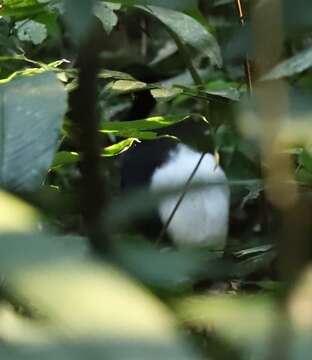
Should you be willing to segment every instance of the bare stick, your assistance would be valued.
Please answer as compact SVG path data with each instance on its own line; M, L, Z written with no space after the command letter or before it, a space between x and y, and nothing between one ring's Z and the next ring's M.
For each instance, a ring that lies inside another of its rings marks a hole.
M203 152L200 157L195 167L190 175L180 196L175 206L166 222L163 226L161 231L158 237L157 242L158 243L162 240L165 234L178 209L186 195L190 187L191 182L195 175L206 153L204 152Z
M253 89L252 72L251 63L248 55L247 53L244 63L245 75L246 83L249 94L251 94ZM239 20L242 26L244 26L246 22L246 13L243 7L241 0L234 0L238 15L239 15Z

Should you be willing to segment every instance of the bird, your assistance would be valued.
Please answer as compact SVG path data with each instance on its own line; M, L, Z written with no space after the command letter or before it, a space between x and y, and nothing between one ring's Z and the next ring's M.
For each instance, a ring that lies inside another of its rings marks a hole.
M180 193L176 191L160 201L155 212L147 219L143 219L134 227L150 238L157 239L165 227L165 236L175 247L207 247L217 249L225 248L228 229L230 201L230 189L228 180L224 171L214 155L198 147L198 143L205 143L207 139L202 136L203 128L193 121L185 121L165 129L164 133L176 135L181 141L173 137L166 137L162 136L153 140L144 140L136 144L121 156L121 185L123 192L146 187L151 193L181 187ZM148 116L155 104L155 100L147 89L136 94L127 121L144 118ZM181 202L181 195L192 174L191 188L186 190ZM168 222L178 202L180 203L172 219ZM200 184L200 187L191 189L195 184ZM143 78L138 79L146 82L146 74ZM135 72L136 79L140 72ZM197 171L193 174L194 170L198 165Z
M127 190L143 187L147 187L150 192L181 188L181 191L185 187L196 167L198 168L192 178L191 185L199 184L198 188L188 189L167 228L166 232L168 237L176 247L206 247L221 250L225 247L228 229L228 224L230 200L230 190L227 177L221 166L217 162L216 157L210 153L203 153L191 148L188 144L179 143L172 139L163 138L155 140L144 141L137 144L123 156L121 169L122 187ZM174 191L165 198L161 200L157 206L157 214L153 215L153 226L148 222L142 227L149 237L156 237L167 223L181 196L181 192Z

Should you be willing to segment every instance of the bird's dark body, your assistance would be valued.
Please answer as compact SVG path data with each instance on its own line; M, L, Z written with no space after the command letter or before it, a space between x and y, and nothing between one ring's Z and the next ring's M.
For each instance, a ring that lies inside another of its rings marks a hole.
M126 192L137 190L149 187L154 171L158 168L165 164L169 157L169 152L175 148L177 144L173 139L158 139L153 141L144 141L137 144L123 155L121 158L121 189ZM128 230L136 234L140 234L152 239L156 239L161 231L162 225L159 215L156 209L154 209L138 220L131 224L131 228ZM166 235L164 241L168 241Z
M152 176L156 168L157 168L164 164L168 160L169 152L177 146L177 141L170 139L158 139L153 141L144 141L135 145L135 146L124 154L121 159L121 186L123 190L131 190L149 185Z

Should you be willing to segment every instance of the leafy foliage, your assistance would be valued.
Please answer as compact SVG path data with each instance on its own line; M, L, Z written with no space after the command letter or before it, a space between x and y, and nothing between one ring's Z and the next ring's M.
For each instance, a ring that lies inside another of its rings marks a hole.
M0 356L6 359L78 358L139 359L262 359L268 357L283 358L286 351L292 359L309 359L311 352L311 272L309 268L311 252L310 224L312 172L311 127L311 0L279 2L243 1L244 19L239 19L234 7L235 0L162 0L2 0L0 10L0 182L2 190L0 194ZM193 146L214 152L216 160L221 162L228 176L232 195L231 226L227 248L222 252L212 252L206 249L178 250L169 245L149 243L138 230L133 235L127 227L145 218L158 202L181 189L171 189L151 195L144 190L123 194L119 187L120 155L144 141L156 141L165 137L187 142ZM89 108L89 116L78 120L73 116L78 102ZM83 180L94 168L105 189L104 201L96 179ZM94 254L94 241L104 244L105 254ZM91 192L104 207L99 209L88 202ZM88 58L98 44L98 60ZM89 80L91 92L81 91ZM97 144L86 142L91 133Z

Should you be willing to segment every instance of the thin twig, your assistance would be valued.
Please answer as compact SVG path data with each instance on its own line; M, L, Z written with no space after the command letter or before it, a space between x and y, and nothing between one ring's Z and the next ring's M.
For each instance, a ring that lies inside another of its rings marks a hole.
M207 153L203 152L200 157L195 167L190 175L180 196L175 206L167 220L165 224L164 224L160 233L157 240L157 243L161 242L167 230L177 211L182 202L186 195L190 187L191 182L193 179L203 159L206 154Z
M249 58L248 53L245 58L244 63L245 76L248 93L251 94L253 89L252 73L251 62ZM239 20L241 24L241 26L245 26L247 16L243 6L241 0L234 0L238 15L239 15Z

